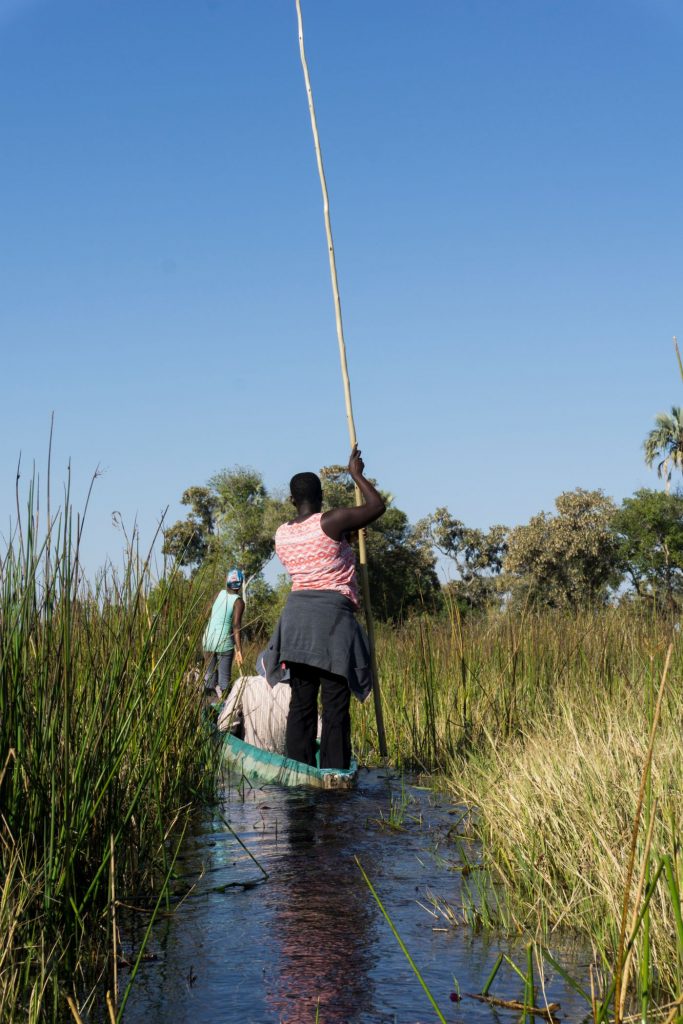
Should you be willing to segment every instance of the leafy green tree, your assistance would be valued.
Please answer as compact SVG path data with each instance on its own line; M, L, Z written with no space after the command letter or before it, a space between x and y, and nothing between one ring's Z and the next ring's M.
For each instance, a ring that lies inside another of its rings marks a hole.
M274 534L277 526L289 516L285 503L268 492L259 473L251 469L238 466L218 472L210 479L207 487L192 487L185 491L181 500L192 507L187 518L174 524L164 532L163 552L174 557L181 564L191 567L195 572L200 568L210 572L223 573L232 565L238 566L245 573L245 590L261 573L274 552Z
M271 635L285 604L291 589L291 581L282 573L278 578L275 586L271 586L261 575L254 580L249 593L249 600L243 621L243 627L250 637L256 640L263 641Z
M432 514L419 522L416 527L427 537L435 548L452 561L457 573L457 578L449 583L447 589L462 608L483 609L496 599L498 590L497 579L501 572L507 548L508 527L494 524L488 531L467 527L463 522L453 517L445 507L440 507Z
M505 583L515 599L535 604L572 608L604 602L610 585L616 585L620 579L617 538L612 528L616 507L611 499L600 490L589 491L580 488L560 495L555 501L557 515L541 513L533 517L528 524L511 529L508 540L508 550L504 561Z
M430 542L410 523L407 514L392 504L392 495L382 492L388 508L382 517L366 528L369 584L373 614L380 620L397 621L416 611L433 610L440 604L440 586ZM354 488L345 466L334 465L322 468L320 474L323 490L324 508L354 505Z
M680 407L673 406L671 410L671 415L660 413L656 416L656 426L650 431L643 444L646 464L650 467L659 459L657 466L657 473L660 478L664 478L668 494L673 468L683 472L683 413Z
M672 608L680 603L683 596L683 495L641 488L631 497L625 499L614 517L613 528L618 539L618 550L624 569L638 597L656 598Z
M191 510L185 520L180 520L164 531L163 553L172 557L181 565L190 567L195 569L204 562L211 547L211 543L215 534L218 503L217 495L208 487L193 486L185 490L181 498L181 504L190 506Z
M212 477L208 483L217 497L216 522L217 526L216 539L214 545L214 558L223 566L236 565L245 573L245 586L260 574L274 553L274 535L277 527L289 517L292 509L285 502L269 494L259 473L254 470L243 467L236 467L231 470L224 470Z

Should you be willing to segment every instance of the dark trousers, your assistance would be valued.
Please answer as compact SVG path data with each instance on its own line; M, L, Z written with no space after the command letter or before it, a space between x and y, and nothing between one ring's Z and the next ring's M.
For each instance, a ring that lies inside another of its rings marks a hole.
M234 653L234 648L224 653L205 652L205 686L209 689L215 689L218 685L224 694L230 687L231 672Z
M320 748L320 767L347 769L350 765L351 752L350 721L350 691L345 678L307 665L287 662L290 673L291 699L286 730L287 757L315 766L318 694L322 689L322 730Z

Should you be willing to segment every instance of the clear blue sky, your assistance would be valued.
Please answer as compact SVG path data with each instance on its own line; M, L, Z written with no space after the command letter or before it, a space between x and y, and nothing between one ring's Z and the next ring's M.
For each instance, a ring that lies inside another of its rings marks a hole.
M306 40L329 186L357 428L369 470L414 520L443 504L470 525L524 522L566 489L601 487L617 500L658 480L643 464L641 443L656 413L683 399L670 337L682 333L683 5L674 0L303 0ZM227 465L254 465L272 488L284 486L292 473L346 459L348 444L320 197L298 49L294 0L0 0L0 368L0 531L6 537L19 452L26 472L34 459L44 479L50 417L55 412L53 483L72 459L75 505L81 506L92 471L100 466L86 530L86 562L92 569L123 546L110 514L115 509L149 541L162 508L178 519L180 492Z

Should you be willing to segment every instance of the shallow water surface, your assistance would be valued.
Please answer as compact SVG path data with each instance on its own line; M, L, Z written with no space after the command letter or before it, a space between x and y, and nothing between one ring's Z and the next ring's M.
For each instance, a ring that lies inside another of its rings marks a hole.
M186 841L177 863L179 886L190 889L176 912L156 922L148 948L157 958L142 965L125 1011L125 1024L163 1024L170 1021L212 1024L415 1024L438 1018L362 877L355 856L361 862L447 1021L516 1021L517 1015L467 999L455 1004L449 997L459 984L461 992L480 992L500 948L522 965L522 949L464 928L443 930L444 922L428 913L430 891L460 908L460 862L446 836L454 821L452 805L383 771L361 771L358 790L346 793L298 791L227 783L222 804ZM547 998L561 1003L560 1019L582 1020L586 1006L554 977L548 978ZM492 990L505 998L521 998L521 983L509 969L500 973ZM401 830L389 828L391 813L402 820ZM239 839L269 874L266 879Z

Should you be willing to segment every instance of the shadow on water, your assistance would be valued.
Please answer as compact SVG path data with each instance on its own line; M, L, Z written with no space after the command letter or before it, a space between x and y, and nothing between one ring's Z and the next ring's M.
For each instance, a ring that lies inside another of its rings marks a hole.
M522 947L464 929L437 930L435 920L420 904L431 890L458 907L460 903L460 874L454 870L455 852L441 843L453 821L447 804L380 771L362 772L358 790L347 793L298 791L227 784L220 812L200 822L179 856L177 892L186 894L177 910L156 923L149 948L157 958L142 965L125 1011L125 1024L161 1024L170 1021L215 1024L411 1024L436 1020L435 1014L361 876L354 857L358 856L448 1021L516 1021L516 1015L475 1002L450 1003L449 996L458 983L462 991L480 991L500 948L522 961ZM585 1016L585 1005L556 978L548 979L547 996L562 1005L561 1018L579 1021ZM519 998L520 980L500 972L502 994ZM129 920L127 940L132 948L139 939L140 924ZM267 880L237 840L237 835L268 874ZM401 829L388 827L400 805Z

